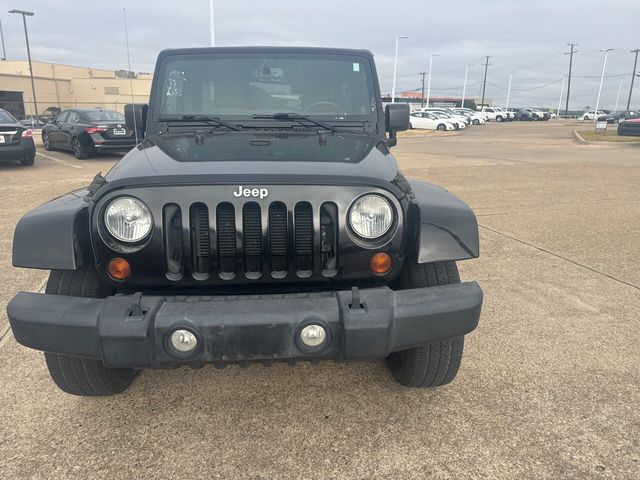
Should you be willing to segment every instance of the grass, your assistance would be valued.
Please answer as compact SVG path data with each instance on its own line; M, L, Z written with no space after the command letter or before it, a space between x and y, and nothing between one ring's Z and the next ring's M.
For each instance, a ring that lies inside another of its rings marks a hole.
M598 142L617 142L621 143L632 142L640 142L640 137L636 136L617 136L617 125L615 125L613 129L608 128L606 133L597 132L593 129L589 130L581 130L577 132L583 139L587 141Z

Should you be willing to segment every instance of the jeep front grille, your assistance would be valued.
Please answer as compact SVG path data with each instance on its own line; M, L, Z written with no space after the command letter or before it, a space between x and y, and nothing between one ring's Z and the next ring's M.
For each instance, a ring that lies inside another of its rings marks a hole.
M187 216L177 204L165 204L163 218L165 265L165 272L170 280L178 280L189 275L198 280L205 280L213 276L229 281L241 275L248 279L257 279L266 274L275 279L281 279L292 273L301 279L317 275L324 277L334 277L338 270L338 217L337 206L331 202L318 203L315 212L311 203L305 201L296 203L291 210L283 202L277 201L267 204L248 201L243 204L224 202L213 205L198 203L191 204Z

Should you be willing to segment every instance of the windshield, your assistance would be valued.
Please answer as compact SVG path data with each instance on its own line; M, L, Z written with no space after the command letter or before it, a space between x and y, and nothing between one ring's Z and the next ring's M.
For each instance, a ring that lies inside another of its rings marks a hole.
M236 53L199 53L168 56L160 67L156 95L156 118L174 115L178 116L194 114L221 117L246 117L256 114L295 113L300 115L329 117L333 119L359 119L364 120L376 115L377 104L373 86L371 67L366 57L341 54L305 54L262 52Z
M112 111L98 111L85 112L84 114L90 121L94 122L109 121L113 121L124 122L125 120L124 115L118 112Z
M3 111L0 111L0 123L17 123L17 120L7 112Z

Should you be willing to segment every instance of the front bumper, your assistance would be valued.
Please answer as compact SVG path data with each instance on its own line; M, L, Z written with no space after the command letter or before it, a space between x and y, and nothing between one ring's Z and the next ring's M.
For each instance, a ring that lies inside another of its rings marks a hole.
M478 325L483 296L477 282L459 284L397 291L385 287L359 290L280 295L159 297L139 295L120 295L99 299L21 292L9 303L7 310L14 337L19 343L34 349L99 360L109 367L163 368L187 364L191 365L323 359L347 360L386 357L389 353L427 344L445 338L467 334ZM300 330L310 323L321 324L328 332L325 349L309 353L298 341ZM191 356L178 355L169 347L168 338L178 328L188 329L196 335L199 346Z

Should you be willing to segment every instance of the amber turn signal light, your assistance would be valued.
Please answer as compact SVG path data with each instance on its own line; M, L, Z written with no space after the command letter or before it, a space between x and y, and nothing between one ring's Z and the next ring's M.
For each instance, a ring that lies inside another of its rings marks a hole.
M114 258L109 261L107 269L109 274L113 279L121 281L126 280L130 276L132 271L130 265L128 261L122 258Z
M373 273L378 274L385 274L391 269L392 265L392 261L390 255L384 252L378 252L372 256L370 263L370 268Z

